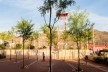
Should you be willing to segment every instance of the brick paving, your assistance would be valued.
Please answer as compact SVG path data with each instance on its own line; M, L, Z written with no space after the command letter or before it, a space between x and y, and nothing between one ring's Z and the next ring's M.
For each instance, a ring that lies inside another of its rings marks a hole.
M0 62L0 72L49 72L49 61L47 60L44 62L41 60L40 59L37 63L36 59L28 59L30 60L25 60L25 69L21 69L22 63L22 61L18 61L18 63L15 63L15 60L10 61ZM52 72L78 72L76 71L77 69L77 60L76 62L74 61L67 61L53 60L52 63ZM81 62L81 67L83 70L83 72L108 72L105 68L105 67L98 65L88 63L88 65L87 65L83 62Z
M81 61L80 66L83 70L83 72L108 72L108 67L106 66L101 65L90 62L89 61L86 66L86 63L83 61ZM75 65L73 66L77 68L77 60L73 60L75 61L69 61L70 64Z

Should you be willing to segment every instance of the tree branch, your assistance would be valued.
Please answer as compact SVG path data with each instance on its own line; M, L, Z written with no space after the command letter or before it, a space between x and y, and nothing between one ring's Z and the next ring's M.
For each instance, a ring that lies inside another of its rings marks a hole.
M54 22L52 26L52 30L53 29L55 24L59 19L57 16L55 19L54 17ZM58 19L57 20L57 18L58 18Z
M47 26L47 24L46 19L44 14L43 16L44 20L44 21Z

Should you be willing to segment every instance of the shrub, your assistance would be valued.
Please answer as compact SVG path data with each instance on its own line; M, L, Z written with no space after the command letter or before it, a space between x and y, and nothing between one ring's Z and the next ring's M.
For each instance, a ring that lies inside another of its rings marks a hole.
M94 62L98 63L101 64L99 63L103 64L108 65L108 57L103 58L105 57L94 57L93 60L94 58Z
M68 47L70 48L66 48L69 49L75 49L72 47Z
M22 48L22 44L16 44L16 49L21 49Z
M108 57L105 57L103 63L107 65L108 65Z
M38 49L46 49L48 47L45 46L43 46Z
M43 49L46 49L48 47L44 46L43 45Z
M6 57L5 53L1 53L3 54L0 54L0 59L6 58Z
M30 45L30 49L35 49L35 47L36 46Z
M0 48L3 49L5 49L6 48L4 44L0 44Z
M94 62L99 63L101 63L105 60L101 57L95 57L93 58Z

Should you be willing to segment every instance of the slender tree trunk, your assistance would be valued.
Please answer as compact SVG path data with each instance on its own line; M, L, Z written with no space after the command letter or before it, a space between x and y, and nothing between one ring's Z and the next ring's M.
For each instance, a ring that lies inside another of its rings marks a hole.
M11 55L12 50L11 52L12 47L13 39L12 40L10 51L10 61L11 59L12 53Z
M77 42L78 54L78 72L80 71L80 50L79 45L79 41Z
M51 56L52 44L52 33L51 22L52 10L51 5L51 1L49 0L50 12L49 22L50 34L50 48L49 46L50 50L50 59L49 63L50 67L50 72L53 72L51 70L53 69L51 68L52 66L51 67L52 57L51 58L52 54Z
M58 28L57 39L57 51L56 56L58 60L59 58L59 26Z
M37 62L38 60L38 49L39 45L38 44L38 40L39 39L35 40L35 44L36 56Z
M78 70L76 71L80 72L81 71L80 64L80 50L79 43L79 39L77 35L77 42L78 54Z
M32 40L30 40L30 42L28 50L28 59L30 58L30 54L29 51L30 53L30 49L32 42Z
M24 44L25 40L23 36L23 63L22 67L24 70Z
M30 55L29 55L31 43L28 48L28 60L29 58Z
M66 45L66 40L64 40L64 48L65 52L64 57L64 61L66 58L66 47L65 49Z
M93 43L93 49L92 47L94 53L95 48L95 39L94 32L94 28L92 28L92 30L93 36L92 34L93 40L92 39Z
M53 71L51 71L52 67L51 69L52 65L51 67L52 57L52 53L51 55L52 49L52 32L51 31L52 31L50 27L50 71L51 72Z
M66 43L66 39L64 39L64 43L65 55L66 57L66 51L65 47ZM66 30L66 21L65 23L65 32ZM64 59L65 61L65 56Z

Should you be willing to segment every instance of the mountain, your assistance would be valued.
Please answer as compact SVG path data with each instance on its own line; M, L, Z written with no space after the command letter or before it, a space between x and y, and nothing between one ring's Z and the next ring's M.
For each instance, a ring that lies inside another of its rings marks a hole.
M108 32L104 31L94 30L94 39L96 44L101 44L99 43L103 44L107 44L108 42Z

